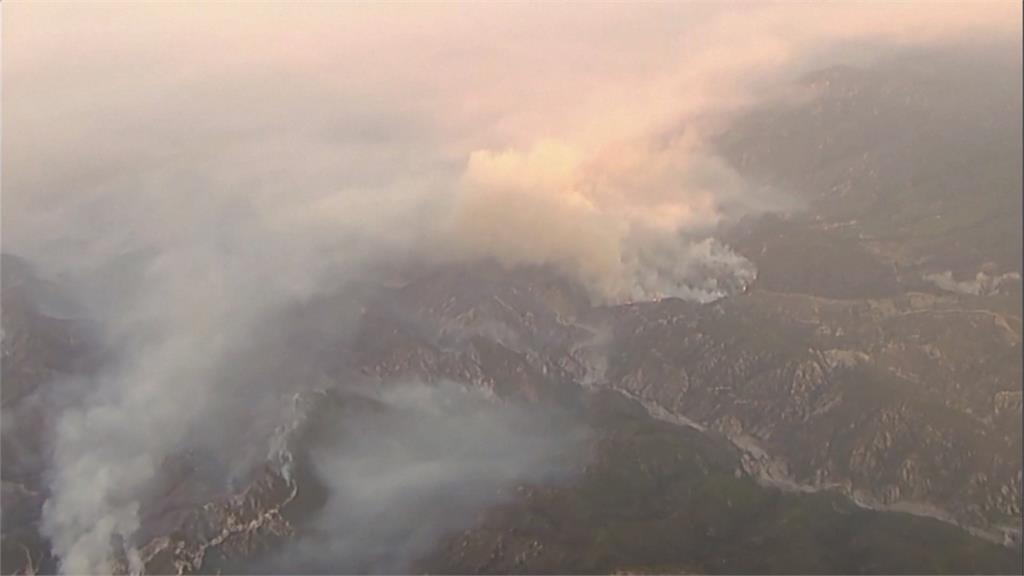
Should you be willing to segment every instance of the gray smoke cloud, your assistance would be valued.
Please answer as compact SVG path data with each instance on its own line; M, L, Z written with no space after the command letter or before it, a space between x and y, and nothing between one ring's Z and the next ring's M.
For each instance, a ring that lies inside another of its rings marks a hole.
M393 383L373 398L374 408L321 415L313 440L307 440L313 471L328 493L325 506L303 524L300 536L281 551L257 563L259 572L348 573L407 573L444 535L469 526L487 506L510 498L517 484L567 480L579 462L586 431L564 412L549 407L501 402L476 389L450 382L428 385L416 382Z
M998 293L1005 285L1021 282L1021 275L1015 272L993 275L988 274L980 270L973 279L957 280L952 272L948 270L941 273L924 274L923 279L943 290L954 293L977 296Z
M338 5L292 6L25 4L3 7L3 249L31 259L48 276L62 278L101 326L116 357L84 401L60 414L44 527L65 572L102 574L111 568L112 541L125 541L130 557L143 494L168 456L205 440L228 461L239 444L211 442L224 415L274 409L278 383L227 369L248 363L253 338L276 312L368 275L373 262L395 258L438 260L492 258L505 265L548 264L584 284L596 298L616 301L672 295L708 301L749 280L751 265L709 236L715 225L746 213L792 208L747 184L707 148L703 140L734 112L764 97L785 97L785 78L843 42L921 43L982 33L1020 37L1020 14L1011 3L930 6L873 4L718 6L583 7ZM283 353L263 357L266 366L285 361Z

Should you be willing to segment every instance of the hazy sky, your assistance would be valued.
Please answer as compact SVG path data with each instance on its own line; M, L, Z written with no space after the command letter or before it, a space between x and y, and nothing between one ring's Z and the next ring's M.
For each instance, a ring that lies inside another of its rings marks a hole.
M557 262L606 293L630 293L636 272L621 263L630 257L630 236L638 230L694 229L716 222L730 206L743 205L742 182L702 150L702 131L712 130L727 112L771 95L813 63L869 58L883 49L939 41L1020 35L1020 9L1015 2L755 3L471 5L414 3L222 4L112 4L4 3L4 239L9 249L30 253L52 252L51 243L75 236L67 220L91 222L75 249L107 254L149 243L153 235L175 235L184 226L218 226L212 212L246 210L276 231L302 230L307 250L359 233L390 244L409 243L408 235L427 234L449 252L494 256L508 262ZM575 234L555 233L549 221L575 220ZM439 211L422 222L425 203Z

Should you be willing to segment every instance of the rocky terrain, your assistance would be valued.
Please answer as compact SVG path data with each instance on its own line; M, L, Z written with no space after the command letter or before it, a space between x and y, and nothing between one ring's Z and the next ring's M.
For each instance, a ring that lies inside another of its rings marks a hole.
M747 220L722 230L723 237L759 268L754 284L706 305L674 299L611 305L593 301L582 288L543 267L507 269L487 261L411 271L399 283L305 302L281 330L302 346L303 377L317 384L283 389L279 402L294 407L294 418L239 486L210 485L205 454L181 454L172 459L144 514L135 558L119 558L119 568L154 573L272 571L281 551L314 529L330 498L330 481L313 462L324 443L353 431L333 425L359 418L385 418L394 409L378 397L399 382L455 383L500 405L555 410L545 418L579 423L587 432L563 459L568 472L551 482L534 479L504 483L409 563L408 570L438 573L516 572L833 573L899 572L1020 573L1022 449L1020 229L1020 86L992 79L1019 76L1020 57L981 59L964 53L944 60L910 54L879 66L826 68L801 80L798 99L749 112L719 138L723 152L744 175L801 196L805 210ZM104 361L86 323L55 315L27 262L3 257L3 572L53 572L57 565L37 527L46 492L47 438L60 402L74 402L76 381ZM349 310L358 303L344 334L324 331L325 310ZM311 562L302 572L331 572L330 566Z
M513 273L488 265L436 270L401 288L380 291L364 308L351 355L355 374L334 374L370 391L400 379L449 380L486 391L499 402L557 405L580 416L594 432L573 480L564 485L518 484L476 525L469 525L421 562L426 571L552 571L570 565L582 572L611 570L792 571L900 570L921 565L936 571L1002 571L1013 563L1016 552L988 542L1012 533L1020 504L1020 403L1012 398L1013 373L1000 370L1019 349L1019 325L1004 326L982 313L961 310L961 298L911 293L897 299L850 302L756 290L705 306L676 300L619 306L592 306L573 285L541 269ZM284 479L281 461L271 461L246 488L185 512L172 531L152 538L139 549L149 572L205 572L265 553L300 530L317 506L318 481L309 470ZM15 558L5 569L46 567L39 537L5 532L7 551L24 550L32 565ZM314 420L336 418L353 407L345 392L328 392L337 402L299 401ZM952 360L969 358L992 372L966 391L959 373L935 361L949 355L952 366L984 373ZM974 330L978 351L960 350L944 340ZM765 554L798 542L816 553ZM982 540L953 527L952 521L975 528ZM301 434L290 440L297 455L307 443ZM5 475L5 497L16 487ZM934 556L934 544L947 554Z

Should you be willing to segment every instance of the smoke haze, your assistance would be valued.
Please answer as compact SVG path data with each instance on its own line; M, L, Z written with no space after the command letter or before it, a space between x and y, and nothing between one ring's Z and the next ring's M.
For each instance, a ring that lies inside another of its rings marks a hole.
M885 50L931 42L1020 36L1020 6L1009 2L961 4L828 4L590 6L270 5L253 6L16 4L4 6L3 84L3 250L25 256L67 286L104 332L107 346L119 352L85 401L62 413L43 525L67 573L108 572L115 540L127 541L129 558L139 524L139 496L153 480L163 458L192 445L230 410L269 412L267 392L314 375L289 372L264 383L228 374L248 357L255 334L275 312L369 275L375 262L406 258L428 261L493 259L505 265L550 264L584 285L595 300L618 301L672 296L708 302L754 279L754 266L714 238L715 227L750 213L799 210L783 191L760 189L745 181L710 149L706 139L743 108L763 98L789 98L788 81L815 62L871 59ZM319 467L332 470L373 455L373 446L355 445L352 452L324 455ZM487 487L544 467L524 448L521 467L480 484ZM400 478L417 459L381 462L384 478ZM338 498L380 478L342 475ZM515 426L506 434L479 437L482 444L520 446ZM378 494L399 506L409 494L399 489ZM336 544L346 550L364 547L355 539ZM283 357L282 343L266 362ZM267 433L280 423L268 415ZM469 446L471 463L482 446Z
M430 551L431 546L449 531L465 527L488 505L507 497L518 483L559 480L568 477L580 459L580 443L587 435L566 413L546 407L495 402L481 391L449 382L430 385L414 382L397 382L372 399L373 409L347 412L333 420L321 422L307 443L316 476L326 486L328 501L303 532L303 536L269 559L258 560L256 567L259 572L392 573L410 571L411 564Z

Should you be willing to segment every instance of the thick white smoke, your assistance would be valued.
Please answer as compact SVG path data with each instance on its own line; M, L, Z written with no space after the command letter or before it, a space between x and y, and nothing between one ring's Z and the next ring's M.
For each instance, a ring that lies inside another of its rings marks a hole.
M227 406L263 406L268 387L224 376L226 364L244 364L246 346L269 313L365 272L364 263L397 254L421 259L492 258L508 264L549 263L586 285L596 297L617 300L672 294L700 300L713 299L754 274L749 264L706 235L717 222L751 211L779 209L782 205L746 184L703 145L701 137L734 111L784 86L787 75L822 57L843 58L835 43L936 41L976 32L1020 37L1020 13L1013 3L925 6L905 4L756 5L559 6L319 5L89 5L24 3L3 7L3 250L27 256L48 275L62 275L103 326L117 358L86 403L61 416L43 527L67 573L106 573L117 539L131 552L142 492L152 483L163 458L194 443L197 429L213 436Z
M584 157L580 150L559 142L543 141L524 154L511 149L503 152L477 151L471 155L452 212L442 229L451 243L446 252L461 258L494 258L507 265L553 264L590 289L595 299L615 302L652 299L670 296L705 301L724 296L728 283L733 288L752 282L755 272L751 264L711 238L688 240L683 234L705 234L727 217L757 211L767 193L750 189L734 171L715 158L695 148L691 135L652 149L653 143L636 143L603 151L599 157ZM775 200L774 210L789 207L783 198Z

